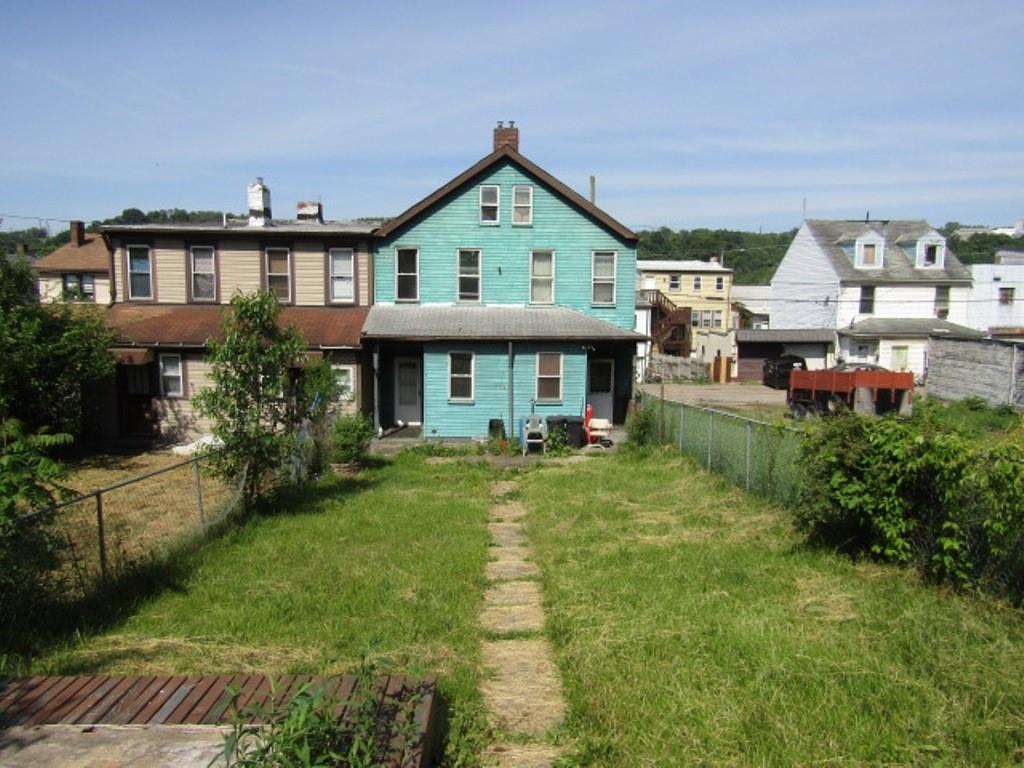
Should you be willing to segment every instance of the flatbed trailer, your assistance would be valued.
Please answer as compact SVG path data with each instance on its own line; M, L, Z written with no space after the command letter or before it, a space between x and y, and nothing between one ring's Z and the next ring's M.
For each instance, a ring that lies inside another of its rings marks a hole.
M915 375L911 372L896 372L877 370L856 370L842 371L830 370L808 371L794 369L790 374L787 404L795 417L831 414L846 411L879 415L895 411L902 415L911 415Z

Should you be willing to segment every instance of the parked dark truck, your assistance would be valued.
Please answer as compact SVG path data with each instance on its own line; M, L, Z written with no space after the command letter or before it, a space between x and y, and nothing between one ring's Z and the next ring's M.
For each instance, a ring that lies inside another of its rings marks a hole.
M911 414L915 374L911 372L893 372L873 366L860 366L852 365L817 371L794 370L790 373L787 403L795 418L852 411L859 413L880 415L894 411L907 416Z

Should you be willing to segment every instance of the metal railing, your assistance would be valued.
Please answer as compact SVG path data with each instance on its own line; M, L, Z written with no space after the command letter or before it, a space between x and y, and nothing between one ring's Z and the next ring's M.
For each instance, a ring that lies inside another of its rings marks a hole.
M643 407L654 413L656 439L659 443L671 445L698 460L706 469L723 475L740 487L781 503L791 503L797 499L799 478L798 461L802 431L793 427L774 424L711 408L699 407L662 399L646 393L642 397Z

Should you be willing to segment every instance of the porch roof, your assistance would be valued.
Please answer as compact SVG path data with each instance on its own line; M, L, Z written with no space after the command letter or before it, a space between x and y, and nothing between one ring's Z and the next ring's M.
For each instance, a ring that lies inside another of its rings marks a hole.
M430 306L374 305L370 310L363 331L364 338L393 339L419 341L453 339L468 340L555 340L642 341L648 338L642 334L628 330L570 308L559 307L487 306Z
M133 346L165 346L204 347L209 339L221 339L222 306L177 305L173 306L117 304L107 309L106 323L115 333L118 347ZM295 326L311 348L358 348L360 344L360 332L367 313L367 307L284 307L278 320L280 327Z
M845 337L866 339L888 337L911 338L925 338L931 336L940 336L954 338L983 338L984 333L949 321L935 318L869 318L838 330L838 334Z

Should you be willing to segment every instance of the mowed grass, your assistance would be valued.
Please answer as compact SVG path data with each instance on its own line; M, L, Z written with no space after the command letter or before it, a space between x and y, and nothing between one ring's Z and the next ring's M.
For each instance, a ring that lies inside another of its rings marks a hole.
M334 478L283 499L275 513L256 517L185 559L163 592L143 603L124 621L45 654L32 663L35 673L169 674L222 673L316 674L346 671L367 659L397 673L438 674L442 690L458 712L476 710L480 631L478 625L488 544L486 518L492 469L466 464L430 465L417 456L399 456L393 463L365 471L357 478Z
M863 563L803 547L791 531L787 513L741 492L669 451L643 460L621 455L565 467L548 467L526 475L522 495L529 508L528 531L542 568L548 624L572 711L565 730L581 764L605 766L726 765L1006 765L1024 760L1024 623L1019 612L986 599L962 596L919 583L909 571Z

